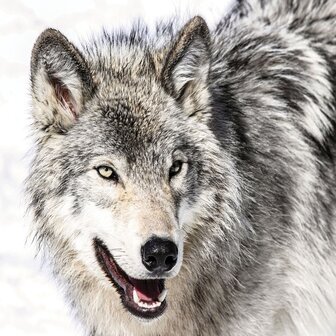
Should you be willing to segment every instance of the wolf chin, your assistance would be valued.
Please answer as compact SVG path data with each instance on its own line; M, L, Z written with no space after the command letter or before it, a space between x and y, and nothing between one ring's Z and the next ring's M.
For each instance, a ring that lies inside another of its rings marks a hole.
M97 336L128 335L194 335L253 336L257 335L336 336L336 164L336 6L334 0L254 0L241 0L211 32L202 17L194 17L182 27L175 21L158 25L154 34L140 23L129 32L105 33L78 48L57 30L48 29L41 34L33 48L31 64L31 85L36 153L27 182L30 210L34 218L31 231L40 254L49 265L86 335Z

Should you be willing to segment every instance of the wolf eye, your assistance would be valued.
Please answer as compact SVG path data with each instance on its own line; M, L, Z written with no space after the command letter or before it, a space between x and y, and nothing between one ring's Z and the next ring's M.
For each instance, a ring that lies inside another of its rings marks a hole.
M183 161L179 160L175 160L177 161L174 161L169 171L169 177L170 179L175 176L179 174L181 172L183 164Z
M117 182L118 182L118 176L116 172L110 167L106 166L100 166L96 168L96 169L98 173L102 178L110 180Z

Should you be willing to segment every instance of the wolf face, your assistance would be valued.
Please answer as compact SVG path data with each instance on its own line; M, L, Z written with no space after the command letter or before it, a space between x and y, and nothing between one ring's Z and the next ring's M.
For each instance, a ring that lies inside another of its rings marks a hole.
M203 186L219 183L215 174L209 176L208 171L230 172L230 159L224 165L219 159L219 147L206 125L209 95L207 81L209 66L209 31L203 19L196 17L187 24L170 47L151 51L132 45L114 50L105 40L99 47L86 50L85 56L59 32L49 29L42 33L34 47L32 58L32 77L33 111L38 151L28 183L36 225L37 238L50 254L60 254L55 246L67 246L61 253L65 262L70 256L111 291L117 291L124 307L138 317L152 319L162 315L166 307L165 279L176 276L182 266L185 237L194 230L197 216L203 215L215 194Z

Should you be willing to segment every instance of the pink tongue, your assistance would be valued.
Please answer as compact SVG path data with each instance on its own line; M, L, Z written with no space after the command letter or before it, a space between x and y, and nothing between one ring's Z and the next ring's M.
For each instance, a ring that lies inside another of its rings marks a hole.
M148 302L156 301L159 296L161 293L159 287L159 281L157 280L140 280L132 279L131 281L135 289L140 300Z

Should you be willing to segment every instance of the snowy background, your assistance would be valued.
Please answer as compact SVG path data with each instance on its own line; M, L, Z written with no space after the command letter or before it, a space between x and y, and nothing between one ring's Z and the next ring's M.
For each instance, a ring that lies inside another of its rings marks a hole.
M102 27L111 28L123 26L129 27L131 22L140 17L151 26L155 21L177 14L187 19L195 14L201 14L212 28L218 20L228 9L233 0L191 0L187 1L129 0L59 0L55 1L37 0L26 1L22 0L0 0L0 210L0 336L19 336L80 335L79 330L70 318L61 296L49 276L39 268L38 264L34 259L33 249L25 242L28 220L24 215L24 203L22 193L22 185L31 156L31 141L29 137L29 119L30 111L29 88L29 71L30 53L34 42L39 34L48 26L61 30L71 41L85 40L93 33L99 33Z

